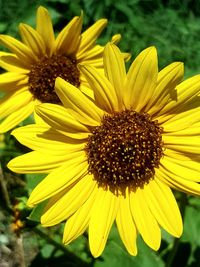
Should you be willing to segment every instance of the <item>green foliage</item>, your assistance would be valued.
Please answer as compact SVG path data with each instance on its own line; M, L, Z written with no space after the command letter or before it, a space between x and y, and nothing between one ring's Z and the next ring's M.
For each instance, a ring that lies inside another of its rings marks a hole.
M188 260L189 266L196 266L193 264L199 262L200 258L199 259L200 241L199 237L200 235L200 212L199 214L200 208L200 199L191 197L189 201L189 205L186 208L184 224L184 233L181 239L181 241L185 244L189 244L190 249L190 253L188 253Z
M40 222L40 219L42 215L47 202L45 201L39 204L34 208L33 209L30 214L28 218L30 220Z
M194 73L198 73L199 69L200 54L198 52L200 48L200 42L199 38L200 34L199 1L192 5L190 1L168 1L165 5L163 1L142 0L144 1L134 0L126 0L122 2L107 0L102 1L88 0L76 0L72 1L66 0L45 0L31 1L14 1L0 2L1 11L0 16L0 32L16 36L19 22L24 22L34 26L35 22L35 13L36 9L40 4L46 6L50 11L55 27L56 31L60 30L73 16L80 14L82 9L84 12L84 19L85 27L91 24L99 18L105 17L110 21L100 41L104 42L108 41L113 34L121 33L122 37L120 47L124 50L131 52L134 56L147 46L154 45L158 48L160 66L162 67L173 61L184 61L186 65L187 76Z
M131 266L138 267L164 267L164 263L163 261L159 256L159 255L154 252L144 244L143 240L139 237L137 241L138 246L138 250L139 252L137 257L131 257L125 249L118 235L116 227L113 227L111 235L105 250L101 258L96 261L94 265L94 267L113 267L120 266L127 267Z

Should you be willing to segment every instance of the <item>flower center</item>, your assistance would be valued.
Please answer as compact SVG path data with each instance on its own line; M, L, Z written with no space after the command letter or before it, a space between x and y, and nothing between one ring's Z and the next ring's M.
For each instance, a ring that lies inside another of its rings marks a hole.
M63 78L66 81L79 88L80 82L80 78L79 80L80 73L77 67L76 60L72 58L62 55L53 55L51 58L45 57L38 62L32 66L29 75L29 89L31 93L32 93L34 97L42 102L57 103L61 103L54 89L55 81L56 78L59 77Z
M86 147L86 152L89 166L88 171L94 175L94 179L98 182L99 186L105 187L116 192L123 192L128 186L130 190L135 190L139 187L142 187L150 181L154 177L155 171L154 169L159 167L160 160L163 154L163 148L162 135L163 129L159 126L157 121L153 121L149 115L145 113L140 113L130 110L120 112L116 112L112 115L107 115L104 117L100 126L95 127L88 139Z

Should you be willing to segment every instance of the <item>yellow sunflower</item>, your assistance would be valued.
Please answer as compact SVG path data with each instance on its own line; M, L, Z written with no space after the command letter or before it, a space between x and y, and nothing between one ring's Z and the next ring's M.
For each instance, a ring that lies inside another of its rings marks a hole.
M178 206L170 187L194 195L200 195L199 158L200 147L199 128L200 109L199 105L200 75L195 76L181 83L183 72L183 64L179 62L173 63L158 72L157 54L155 48L151 47L141 52L133 62L126 75L123 58L118 48L114 45L109 43L105 48L104 57L104 64L105 76L98 72L94 67L81 65L80 68L94 92L94 101L90 99L75 87L58 77L56 81L56 91L62 102L63 106L48 103L39 105L36 109L37 114L50 126L30 125L14 130L13 135L23 144L34 150L10 161L8 167L13 171L20 173L49 173L45 179L36 186L27 202L30 207L48 199L41 220L42 226L51 226L67 220L64 231L63 241L66 245L88 229L90 249L94 257L100 256L104 248L112 225L115 220L122 240L129 253L133 255L137 254L136 238L139 233L148 246L155 250L159 248L161 240L161 227L175 237L179 237L182 233L182 221Z
M0 67L4 68L7 72L0 75L0 91L5 92L5 96L0 101L0 119L4 121L0 125L0 132L2 133L11 129L22 121L32 113L35 105L42 102L55 103L61 102L54 91L54 86L55 78L59 76L85 92L87 84L86 81L77 68L77 64L81 63L86 64L86 63L96 67L102 70L103 64L102 55L103 51L103 47L95 44L98 37L107 24L107 19L100 19L84 32L81 35L83 15L74 17L60 33L55 39L51 18L47 10L43 7L39 7L37 11L36 30L25 24L20 24L19 29L22 40L22 43L10 36L4 35L0 35L0 42L13 53L4 52L0 52ZM116 35L111 39L115 43L119 41L121 35Z

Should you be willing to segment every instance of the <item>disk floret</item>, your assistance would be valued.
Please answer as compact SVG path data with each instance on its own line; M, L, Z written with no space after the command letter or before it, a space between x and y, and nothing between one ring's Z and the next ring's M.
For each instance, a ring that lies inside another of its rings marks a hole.
M79 80L80 73L77 67L77 63L75 59L62 55L54 55L50 58L44 57L36 63L32 65L29 75L29 91L33 94L34 98L40 100L41 102L56 103L60 103L60 101L54 90L55 80L57 77L61 77L66 81L79 88L80 82L80 78Z
M142 187L150 181L154 177L155 169L159 167L160 160L163 154L163 149L162 134L163 130L159 125L157 121L153 121L149 115L145 113L141 113L131 110L128 110L120 112L115 112L113 115L105 115L100 126L95 127L88 139L86 147L86 152L89 166L88 171L92 173L100 186L107 187L118 191L128 187L134 190L138 187Z

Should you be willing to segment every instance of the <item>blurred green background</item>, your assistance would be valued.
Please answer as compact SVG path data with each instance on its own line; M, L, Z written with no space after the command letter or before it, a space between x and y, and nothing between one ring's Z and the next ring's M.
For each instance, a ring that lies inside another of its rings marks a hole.
M1 159L0 188L0 267L22 267L26 266L39 267L62 267L66 266L73 267L77 266L100 267L126 267L130 266L137 267L169 267L182 266L193 267L200 266L200 199L178 193L176 194L184 219L184 232L181 239L176 240L163 231L163 240L159 252L154 252L145 245L142 240L138 237L138 257L133 257L128 254L120 240L117 231L113 228L103 254L100 258L94 259L89 252L87 234L84 235L65 248L62 244L62 237L63 225L45 229L40 226L35 214L30 215L31 211L26 208L25 203L28 195L32 189L43 177L38 175L17 175L10 172L6 167L7 162L12 158L27 151L8 133L0 137L0 155ZM24 0L6 1L0 0L0 33L18 37L18 23L23 22L34 26L37 6L42 5L48 8L53 20L55 32L60 31L73 16L80 14L82 9L84 13L84 28L92 24L99 18L107 18L110 22L98 41L102 44L107 42L113 34L121 33L122 39L119 45L123 51L131 52L133 59L140 51L148 46L154 45L158 48L159 64L161 68L174 61L183 61L185 65L185 78L200 72L200 1L187 0L183 1L141 0L125 0L121 1L105 0L98 1L94 0L71 0L28 1ZM14 230L21 221L25 226L18 230ZM28 220L29 215L37 221Z

